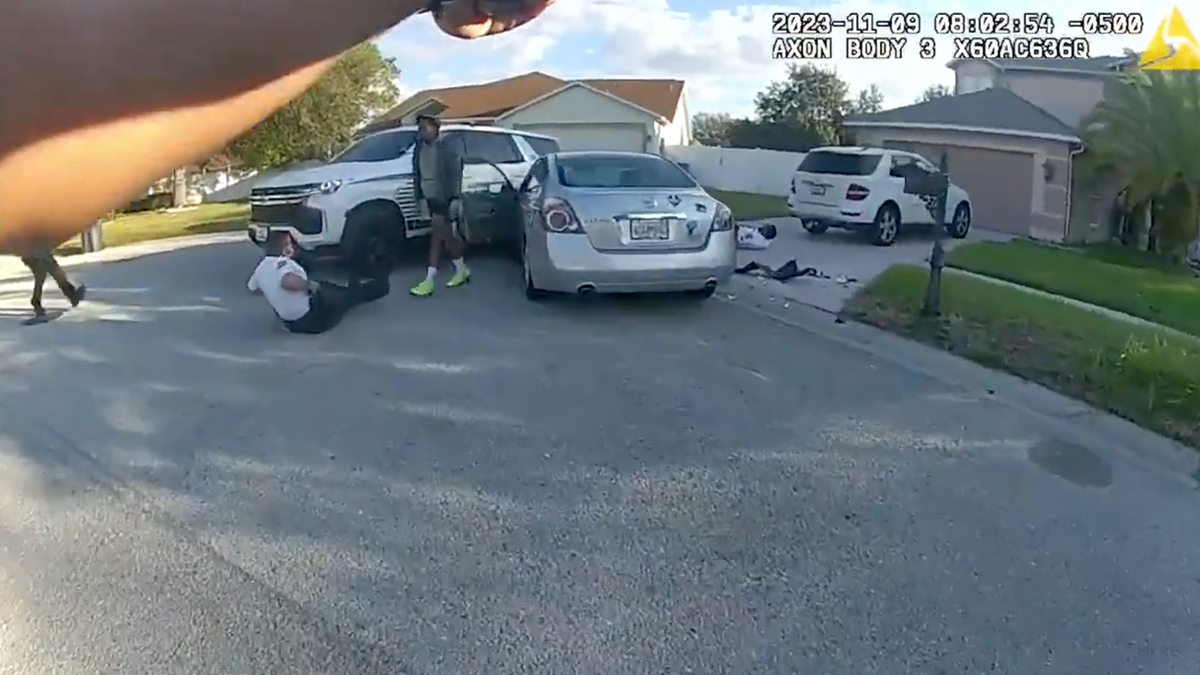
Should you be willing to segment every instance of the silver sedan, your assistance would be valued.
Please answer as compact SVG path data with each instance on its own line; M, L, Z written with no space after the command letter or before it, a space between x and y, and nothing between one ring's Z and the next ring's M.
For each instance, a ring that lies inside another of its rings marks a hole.
M736 239L733 218L728 208L708 194L688 173L669 160L651 154L589 151L548 154L537 160L518 191L523 217L521 248L527 296L536 300L549 292L578 293L690 292L706 298L733 274L736 264Z

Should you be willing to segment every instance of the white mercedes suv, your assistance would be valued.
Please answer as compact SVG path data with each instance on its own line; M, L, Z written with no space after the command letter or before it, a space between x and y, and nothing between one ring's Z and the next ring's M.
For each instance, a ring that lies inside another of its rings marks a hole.
M417 127L409 126L380 131L361 138L323 165L278 173L256 185L251 192L250 239L260 246L265 243L271 231L288 231L306 252L322 257L336 256L362 273L373 274L391 267L403 246L413 239L429 235L429 216L413 197L412 154L417 136ZM464 161L462 212L459 227L467 241L477 244L507 243L520 237L515 191L538 156L559 151L558 141L551 137L492 127L445 124L442 134L463 144L461 150Z
M942 186L948 183L944 226L949 236L964 238L970 229L972 210L969 196L965 190L955 185L931 162L914 153L884 148L854 147L820 147L808 152L793 176L788 201L788 212L802 221L804 229L813 234L822 234L830 227L867 232L875 245L888 246L893 244L902 226L933 226L936 218L936 203Z

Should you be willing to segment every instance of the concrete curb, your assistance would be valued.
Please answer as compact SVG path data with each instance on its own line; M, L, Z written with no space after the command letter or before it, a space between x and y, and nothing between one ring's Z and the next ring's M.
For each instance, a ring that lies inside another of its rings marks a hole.
M987 398L1036 419L1056 436L1096 450L1104 450L1143 467L1162 473L1184 484L1200 488L1200 455L1193 449L1144 429L1126 420L1007 373L992 370L944 351L866 325L834 318L828 311L791 300L774 296L767 290L735 277L725 290L736 297L717 296L722 301L762 315L784 324L853 348L953 387L967 389L980 398Z

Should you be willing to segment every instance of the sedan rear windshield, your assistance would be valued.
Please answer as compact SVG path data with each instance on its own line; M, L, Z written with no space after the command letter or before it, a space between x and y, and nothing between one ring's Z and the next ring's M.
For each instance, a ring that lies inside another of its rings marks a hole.
M559 183L567 187L590 188L670 188L675 189L696 187L695 181L674 163L658 157L648 156L600 156L558 157L557 170Z
M882 155L876 154L859 154L836 152L809 152L796 170L809 173L855 176L864 176L873 174L881 161Z

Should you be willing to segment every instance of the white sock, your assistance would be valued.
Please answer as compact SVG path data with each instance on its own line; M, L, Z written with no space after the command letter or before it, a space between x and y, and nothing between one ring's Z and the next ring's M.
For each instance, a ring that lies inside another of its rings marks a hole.
M435 279L437 272L437 268L432 266L427 268L427 279L431 280Z
M454 267L457 272L463 272L466 268L464 259L460 258L452 261Z

